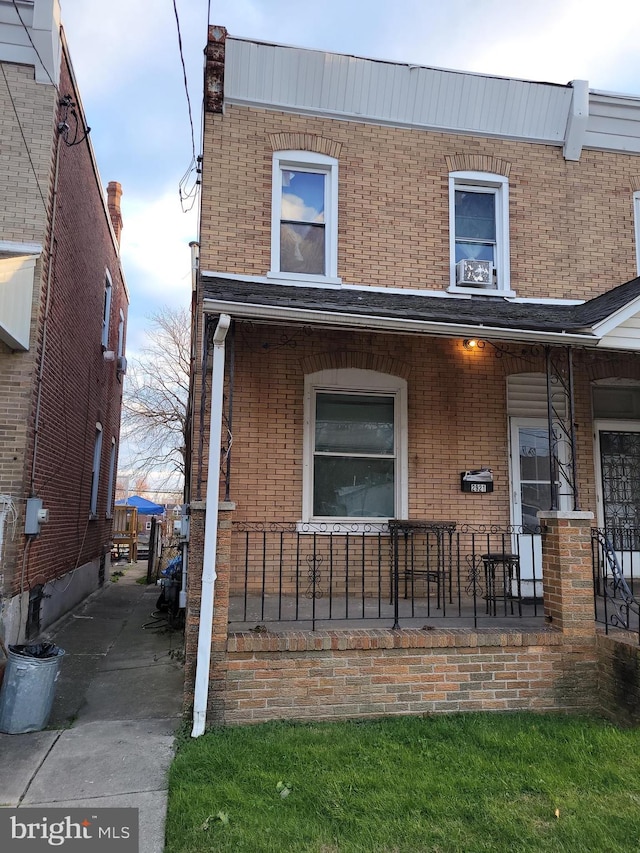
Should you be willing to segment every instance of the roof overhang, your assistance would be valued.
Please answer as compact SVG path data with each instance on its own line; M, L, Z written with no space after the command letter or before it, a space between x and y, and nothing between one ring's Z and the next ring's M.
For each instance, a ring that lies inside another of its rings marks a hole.
M589 333L544 332L539 330L515 329L487 325L454 323L386 317L378 314L362 314L273 306L257 303L205 298L203 304L206 313L225 313L236 319L243 319L273 323L315 325L327 328L345 328L402 334L432 335L446 337L479 337L498 340L542 343L596 347L600 339Z

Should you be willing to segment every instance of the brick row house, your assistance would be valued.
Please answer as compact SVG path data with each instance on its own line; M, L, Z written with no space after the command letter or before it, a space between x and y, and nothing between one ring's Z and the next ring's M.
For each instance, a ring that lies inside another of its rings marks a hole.
M108 568L123 381L128 295L119 256L121 187L115 181L103 190L63 30L58 0L38 0L16 3L0 1L0 97L2 122L0 234L0 634L7 644L33 637L100 585Z
M194 734L210 723L480 709L605 707L620 685L611 638L598 629L594 605L617 607L610 594L618 578L633 612L633 579L640 550L640 100L592 90L584 80L557 85L365 59L230 37L222 27L208 28L200 247L195 290L189 499L191 516L187 610L187 705L194 708ZM637 707L638 680L627 678L623 693L629 709ZM637 662L634 644L616 653Z

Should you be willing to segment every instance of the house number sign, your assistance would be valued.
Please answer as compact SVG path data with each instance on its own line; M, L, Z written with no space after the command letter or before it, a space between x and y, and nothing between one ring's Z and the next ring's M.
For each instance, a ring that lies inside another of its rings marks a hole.
M493 492L493 487L494 489L492 470L487 468L478 469L461 472L461 491L466 493L485 494Z

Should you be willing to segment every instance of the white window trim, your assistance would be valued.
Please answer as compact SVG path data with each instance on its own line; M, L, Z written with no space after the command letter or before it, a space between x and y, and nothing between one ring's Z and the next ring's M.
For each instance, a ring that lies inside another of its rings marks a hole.
M104 349L108 349L109 340L110 322L112 294L113 289L111 276L107 268L105 271L104 298L103 308L102 329L101 342Z
M101 461L102 450L103 428L101 423L97 421L96 427L92 468L92 481L90 503L90 519L95 519L97 516L97 508Z
M374 533L383 532L387 529L386 520L381 518L323 517L313 516L313 489L314 405L316 392L357 392L394 396L394 427L396 470L395 489L395 518L406 518L408 514L408 438L407 415L407 381L399 377L370 370L352 368L321 370L305 376L304 403L303 476L303 496L302 519L298 526L300 532L325 532Z
M284 281L303 281L341 284L342 280L338 277L337 270L338 198L338 162L335 158L316 153L304 151L287 150L274 152L273 159L272 182L271 257L271 270L267 273L267 277ZM325 184L325 275L316 275L286 272L280 271L280 237L282 186L281 173L283 169L313 170L325 173L327 177Z
M509 218L509 185L508 178L497 174L473 171L454 171L449 174L449 224L450 246L450 292L490 296L511 297L517 295L511 290L510 273ZM465 188L488 188L495 191L496 203L496 255L497 287L493 289L478 288L461 286L456 283L456 264L455 260L456 248L455 219L455 190Z
M636 271L638 276L640 276L640 190L633 193L634 230L635 236L636 264Z
M107 498L106 511L106 518L110 520L113 516L113 505L114 481L116 472L115 468L116 450L116 438L112 436L109 463L109 474Z

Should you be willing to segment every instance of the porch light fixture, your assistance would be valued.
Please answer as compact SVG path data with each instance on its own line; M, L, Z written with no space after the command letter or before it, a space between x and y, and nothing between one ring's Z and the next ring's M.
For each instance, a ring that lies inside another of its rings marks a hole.
M463 346L465 350L471 351L478 348L479 342L477 339L463 339Z

